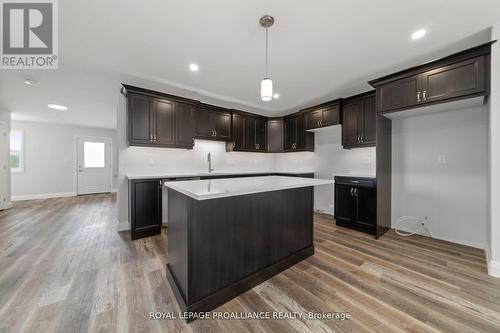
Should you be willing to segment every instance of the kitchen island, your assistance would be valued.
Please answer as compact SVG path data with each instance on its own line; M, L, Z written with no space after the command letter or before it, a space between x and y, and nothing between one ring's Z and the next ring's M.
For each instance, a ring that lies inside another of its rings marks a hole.
M333 180L277 176L165 182L168 192L168 253L167 276L182 311L196 313L209 311L313 254L313 200L314 186L325 185L333 186Z

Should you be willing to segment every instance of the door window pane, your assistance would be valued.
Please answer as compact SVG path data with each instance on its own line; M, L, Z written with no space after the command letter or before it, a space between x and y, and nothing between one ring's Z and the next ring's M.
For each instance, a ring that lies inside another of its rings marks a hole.
M20 173L24 172L24 151L23 153L24 147L24 132L17 130L12 130L10 134L10 162L11 172L16 173Z
M101 168L105 167L105 143L99 142L84 142L84 168Z

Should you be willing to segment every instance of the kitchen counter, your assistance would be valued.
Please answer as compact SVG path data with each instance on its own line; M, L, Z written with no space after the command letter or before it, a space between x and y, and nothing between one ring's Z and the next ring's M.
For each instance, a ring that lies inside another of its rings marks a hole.
M333 186L333 180L328 180L288 176L255 176L251 177L174 181L164 182L168 192L168 251L166 276L182 312L205 312L210 311L306 258L314 254L313 230L314 186L322 185Z
M263 174L261 175L276 174L285 174L296 175L301 174L314 173L314 171L281 171L283 172L275 171L244 171L232 172L219 171L215 172L210 172L212 173L204 172L178 173L162 173L140 174L131 174L127 175L127 179L131 180L146 179L158 179L179 178L202 177L212 177L226 176L249 175L256 175Z
M165 182L165 186L188 196L196 200L203 200L227 197L242 195L304 187L334 184L333 180L295 177L277 176L264 176L262 177L234 178L207 180L199 180L177 181Z

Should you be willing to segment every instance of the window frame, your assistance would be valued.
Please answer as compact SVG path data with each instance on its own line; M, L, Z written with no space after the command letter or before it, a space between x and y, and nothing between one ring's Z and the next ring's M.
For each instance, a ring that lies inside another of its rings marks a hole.
M25 134L24 130L11 129L9 135L9 164L11 173L17 174L24 173L25 171ZM12 153L11 146L11 136L13 132L15 132L20 133L21 137L21 149L19 152L19 168L12 168L10 165L11 151Z

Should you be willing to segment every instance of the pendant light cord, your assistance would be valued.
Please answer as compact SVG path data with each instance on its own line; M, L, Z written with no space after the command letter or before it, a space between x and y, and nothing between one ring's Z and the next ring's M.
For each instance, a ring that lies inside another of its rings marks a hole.
M265 71L265 78L268 78L268 29L266 26L266 54L265 58L266 56Z

